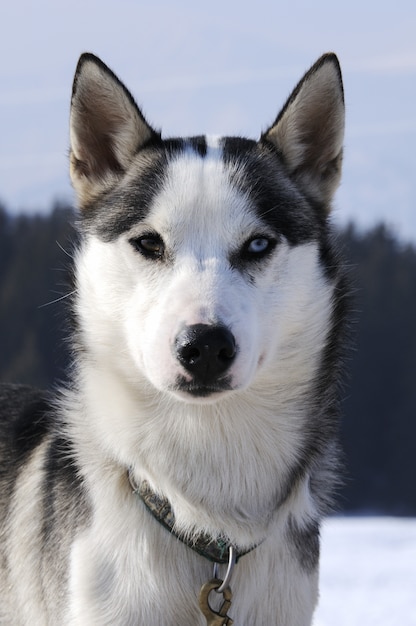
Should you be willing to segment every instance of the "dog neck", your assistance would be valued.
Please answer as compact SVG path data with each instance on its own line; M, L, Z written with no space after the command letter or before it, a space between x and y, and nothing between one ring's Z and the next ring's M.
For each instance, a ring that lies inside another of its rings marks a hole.
M201 533L196 536L188 536L177 531L175 525L175 517L170 503L168 499L157 494L152 490L148 482L144 480L137 485L130 469L128 472L128 478L134 494L138 495L145 505L147 509L159 523L184 544L205 558L214 563L223 564L229 563L230 543L226 537L213 538L205 533ZM240 550L236 547L232 546L234 551L236 562L241 557L255 549L260 544L256 544L245 550Z

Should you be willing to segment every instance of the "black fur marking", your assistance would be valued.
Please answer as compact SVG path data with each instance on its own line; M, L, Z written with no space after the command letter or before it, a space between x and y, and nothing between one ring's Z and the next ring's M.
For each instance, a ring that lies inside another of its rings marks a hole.
M328 336L321 357L321 362L315 378L311 385L311 396L304 401L309 404L309 418L305 425L305 444L299 455L298 465L294 468L292 476L292 485L305 478L307 472L310 477L310 490L320 516L328 514L334 508L334 493L340 483L339 474L340 469L339 430L341 409L340 402L342 383L341 377L349 347L350 291L347 277L340 261L333 252L334 264L331 280L335 282L331 319L329 323Z
M31 454L47 435L49 420L48 416L49 410L49 404L45 394L31 387L20 385L0 384L0 535L2 531L1 526L7 518L10 504L10 498L20 471Z
M304 571L311 574L317 567L319 562L320 550L320 533L319 524L315 521L311 521L305 526L301 528L290 515L287 530L287 537L289 545L291 546L295 556Z
M189 138L187 141L198 155L203 158L206 156L207 152L207 146L206 137L201 135L202 136L197 136Z
M45 543L59 542L60 538L57 534L58 530L62 531L62 524L57 522L58 519L67 518L76 510L77 526L83 522L88 510L81 480L77 472L77 467L74 460L70 443L62 437L56 436L51 441L45 459L43 489L42 488L44 508L43 531L43 539Z
M143 156L142 165L139 163L137 176L126 186L124 178L110 190L95 200L82 212L81 217L82 230L89 232L99 237L102 241L109 242L114 240L124 232L128 231L134 225L144 219L154 198L163 185L164 175L167 162L167 151L162 151L156 148L147 148L140 152ZM171 151L175 148L171 144L167 150ZM178 145L177 150L182 149Z
M39 573L45 598L48 597L48 602L52 607L59 600L55 594L56 589L63 589L67 587L70 568L69 563L71 546L75 535L87 526L90 515L90 509L86 494L73 457L70 442L56 434L51 440L44 456L43 477L39 495L42 499L42 515L39 537L39 542L42 558L39 564Z
M16 385L0 384L0 424L2 430L7 429L5 437L1 437L1 441L7 442L1 454L2 463L10 462L17 467L21 465L30 454L42 441L47 434L50 420L49 416L51 408L46 393L24 385Z
M312 391L309 399L310 411L310 418L305 425L305 445L300 458L298 473L300 478L304 473L304 469L309 467L310 479L310 490L320 515L328 514L334 505L334 492L339 485L340 455L338 440L341 409L340 402L342 387L342 372L350 344L349 330L350 308L350 290L347 276L338 258L335 254L331 280L335 282L331 317L327 340L321 356L321 363L311 387Z
M82 230L93 233L106 243L112 241L145 218L154 199L163 186L168 161L185 152L190 147L201 158L205 157L207 150L206 138L202 136L198 136L187 139L177 138L162 140L157 138L140 151L138 157L133 164L133 168L137 169L137 174L126 186L125 177L110 190L100 196L85 207L81 215ZM125 176L130 176L128 171Z
M5 501L4 513L8 508L8 502L20 469L24 468L30 456L45 440L53 429L54 414L47 393L27 386L0 384L0 426L2 431L0 439L0 499ZM75 501L77 509L77 518L80 524L85 517L81 510L87 511L81 485L68 443L61 438L52 438L45 461L43 495L45 507L45 514L43 528L45 541L54 535L55 520L58 514L61 518L63 508L68 520L69 508L74 508ZM68 493L74 494L74 489L76 493L74 498L68 497Z
M296 245L316 239L319 233L317 226L316 212L313 207L294 184L286 172L284 164L275 151L266 144L236 137L228 137L223 139L223 148L224 160L230 167L232 182L252 200L254 210L263 221L273 229L277 236L282 234L291 245Z

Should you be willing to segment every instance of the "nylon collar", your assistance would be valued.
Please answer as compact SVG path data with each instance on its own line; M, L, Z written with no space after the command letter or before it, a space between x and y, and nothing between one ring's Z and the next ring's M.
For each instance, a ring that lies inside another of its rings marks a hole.
M219 564L225 564L229 563L230 543L225 536L215 539L205 533L201 533L195 537L189 538L185 535L178 532L175 528L175 517L168 499L157 495L151 488L148 482L144 479L138 486L133 479L132 473L129 469L128 478L134 494L139 496L148 510L161 525L188 547L210 561ZM243 551L239 550L233 545L236 560L255 549L258 544Z

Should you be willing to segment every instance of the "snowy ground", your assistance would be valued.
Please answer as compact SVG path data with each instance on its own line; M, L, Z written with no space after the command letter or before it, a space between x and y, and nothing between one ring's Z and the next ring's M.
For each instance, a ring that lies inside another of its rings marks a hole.
M332 518L325 523L322 534L321 580L321 600L315 616L314 626L416 626L416 519L384 518Z

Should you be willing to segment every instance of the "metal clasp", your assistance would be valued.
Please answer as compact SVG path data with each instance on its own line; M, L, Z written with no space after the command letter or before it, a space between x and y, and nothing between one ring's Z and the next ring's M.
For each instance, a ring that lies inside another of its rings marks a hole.
M207 626L232 626L233 620L227 614L231 605L232 593L229 585L234 569L236 562L236 553L234 547L229 545L229 558L226 573L224 579L221 579L219 575L219 563L214 563L213 578L201 587L199 598L199 603L200 609L207 621ZM213 591L223 596L223 602L219 611L215 611L209 603L209 594Z
M214 590L219 593L219 588L223 585L223 581L214 578L202 586L199 596L199 603L200 609L207 621L207 626L232 626L233 621L227 614L228 611L231 605L232 593L230 587L225 588L222 592L223 598L223 602L219 610L215 612L209 603L209 594Z

